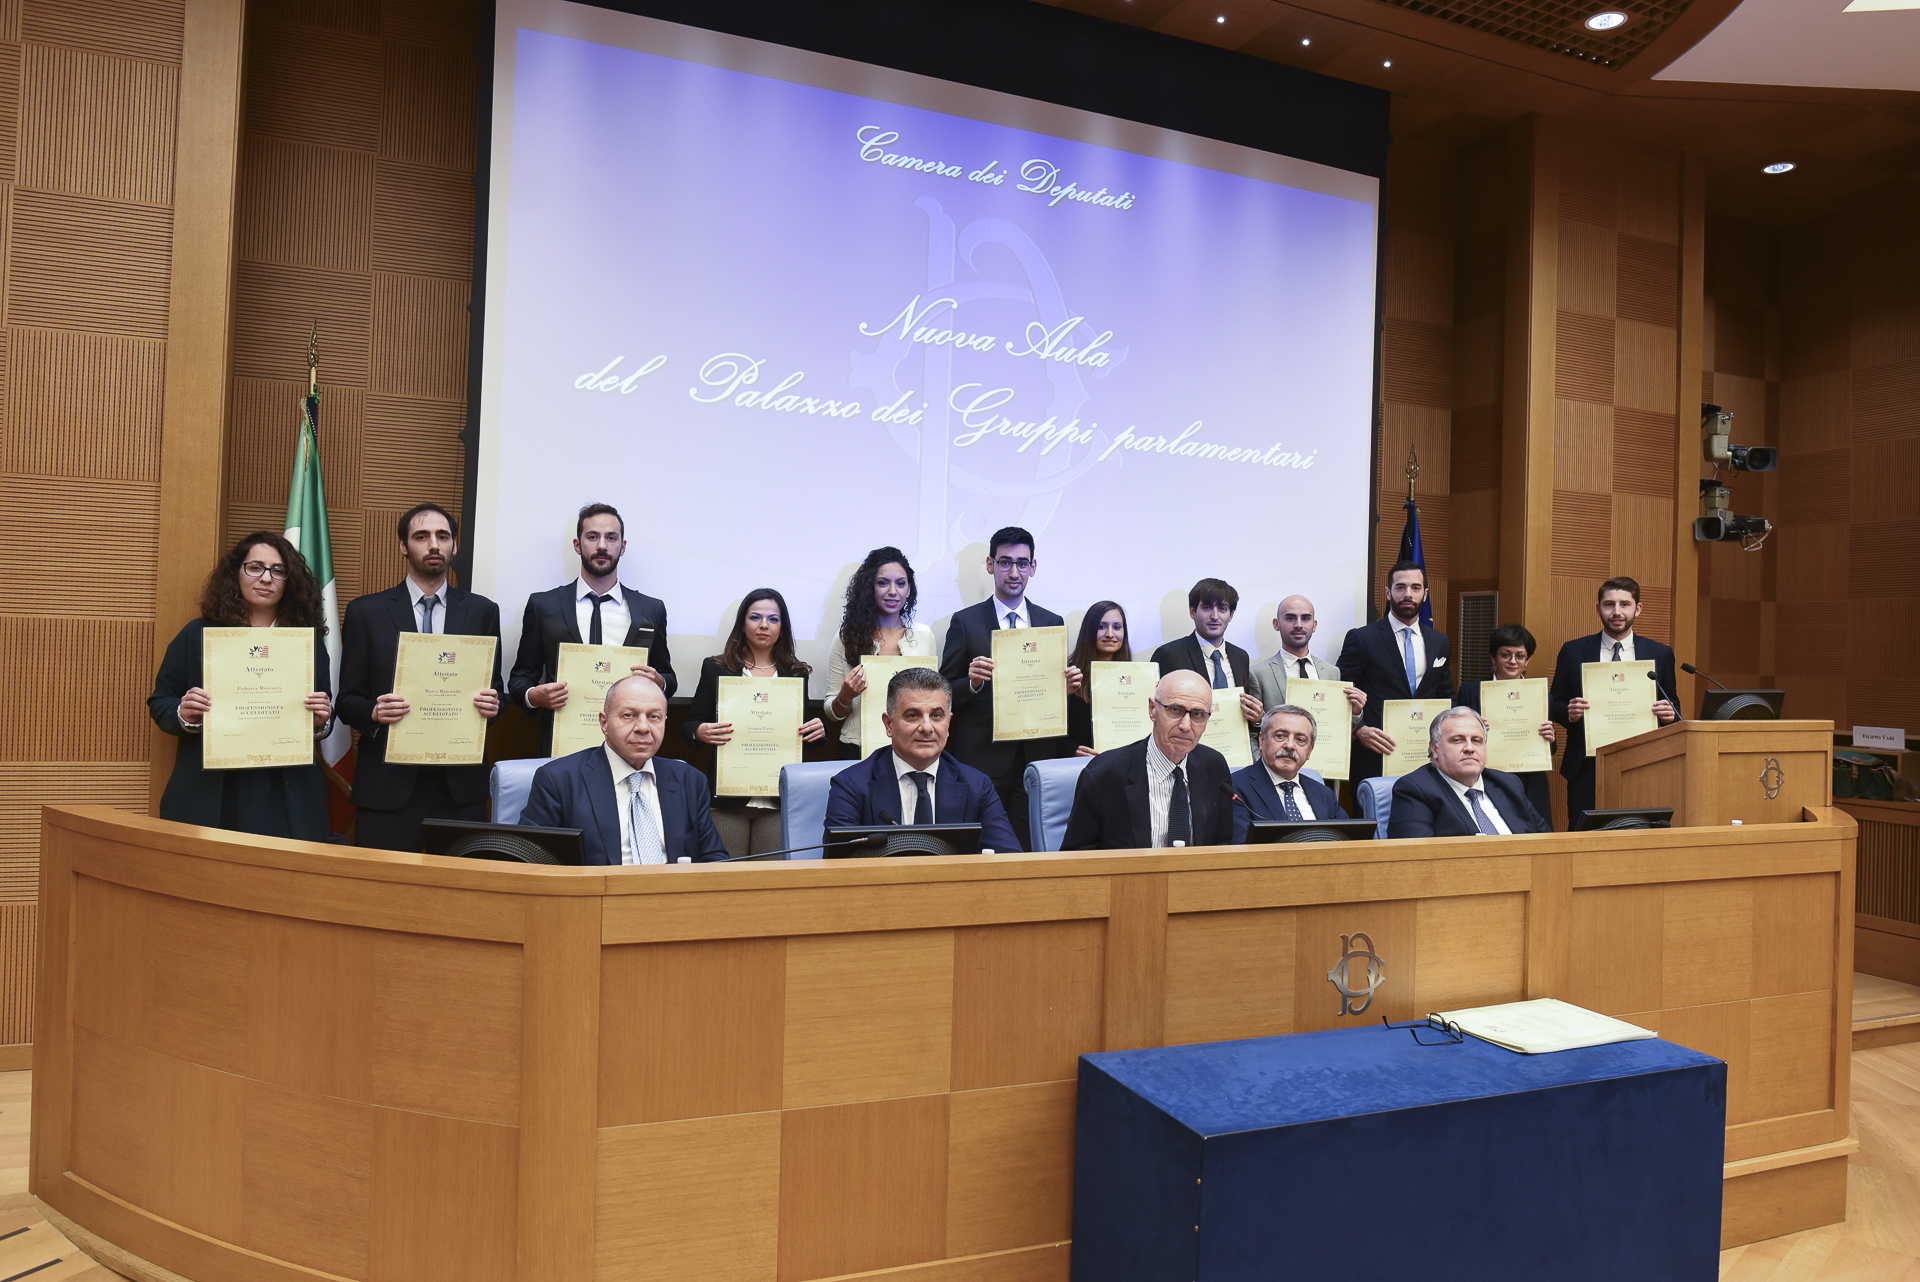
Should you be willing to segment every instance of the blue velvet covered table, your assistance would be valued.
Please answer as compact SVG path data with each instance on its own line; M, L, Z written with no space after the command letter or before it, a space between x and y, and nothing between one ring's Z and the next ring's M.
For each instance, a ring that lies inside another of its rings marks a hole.
M1521 1279L1653 1282L1717 1278L1727 1067L1718 1060L1657 1039L1527 1057L1472 1038L1458 1045L1418 1046L1407 1032L1376 1026L1251 1040L1093 1054L1080 1059L1072 1259L1073 1282L1249 1282L1268 1279L1353 1280Z

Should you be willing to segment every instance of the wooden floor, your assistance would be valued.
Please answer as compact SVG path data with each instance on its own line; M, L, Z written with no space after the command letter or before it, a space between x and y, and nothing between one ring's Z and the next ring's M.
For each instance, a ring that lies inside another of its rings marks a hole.
M1920 1042L1853 1052L1852 1111L1861 1151L1851 1159L1847 1222L1725 1251L1720 1262L1721 1282L1920 1282ZM0 1073L0 1280L115 1282L121 1276L88 1259L39 1215L27 1189L29 1072ZM1916 1007L1920 989L1857 975L1856 1020L1885 1018Z

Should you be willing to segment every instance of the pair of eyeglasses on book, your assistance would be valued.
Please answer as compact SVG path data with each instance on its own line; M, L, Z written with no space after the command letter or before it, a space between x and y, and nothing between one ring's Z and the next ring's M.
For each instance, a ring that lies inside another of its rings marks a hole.
M1430 1013L1424 1020L1395 1024L1382 1015L1383 1027L1408 1031L1418 1045L1434 1046L1464 1043L1465 1034L1460 1025L1446 1020L1437 1014Z

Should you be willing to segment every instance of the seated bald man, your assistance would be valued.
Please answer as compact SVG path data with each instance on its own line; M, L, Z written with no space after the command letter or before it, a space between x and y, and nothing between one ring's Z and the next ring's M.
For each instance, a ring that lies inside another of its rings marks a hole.
M581 829L584 865L633 865L724 860L729 855L712 821L710 795L705 775L685 762L657 757L667 721L667 700L663 689L646 675L625 677L608 689L600 716L604 743L549 762L537 771L519 821L523 825Z
M1475 710L1457 705L1433 719L1430 725L1430 763L1398 779L1393 786L1387 837L1392 838L1508 835L1551 831L1550 825L1527 801L1522 780L1517 775L1485 768L1487 722Z
M1062 850L1116 850L1223 845L1234 841L1234 814L1229 766L1223 755L1200 742L1212 713L1214 690L1199 674L1179 669L1162 677L1150 702L1151 735L1141 741L1100 754L1080 774Z

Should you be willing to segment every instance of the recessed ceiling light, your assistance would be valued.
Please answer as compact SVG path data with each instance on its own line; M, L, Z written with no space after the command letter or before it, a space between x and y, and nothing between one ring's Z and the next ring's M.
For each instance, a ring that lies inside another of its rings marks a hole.
M1383 68L1391 68L1392 64L1391 60L1386 60L1382 62Z
M1227 20L1223 14L1216 17L1216 23L1223 24Z
M1763 173L1770 174L1782 174L1793 171L1797 166L1791 162L1777 162L1763 167Z
M1594 14L1585 20L1585 26L1592 31L1609 31L1628 22L1628 14L1615 10L1610 10Z
M1310 38L1303 38L1300 43L1304 46L1308 46L1311 42Z

